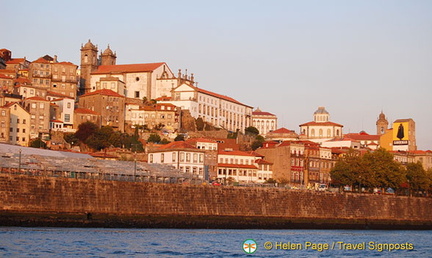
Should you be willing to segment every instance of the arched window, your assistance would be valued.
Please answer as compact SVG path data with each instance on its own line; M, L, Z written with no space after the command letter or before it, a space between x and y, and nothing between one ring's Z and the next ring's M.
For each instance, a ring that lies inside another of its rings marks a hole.
M319 137L323 137L323 130L321 129L319 129Z
M311 137L314 137L315 135L315 130L313 129L311 129Z
M329 129L327 129L327 137L331 137L331 130Z

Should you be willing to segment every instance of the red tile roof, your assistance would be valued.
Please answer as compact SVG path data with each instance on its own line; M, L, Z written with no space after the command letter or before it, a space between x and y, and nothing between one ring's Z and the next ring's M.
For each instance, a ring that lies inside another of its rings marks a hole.
M328 121L330 122L320 122L310 121L312 122L308 122L300 125L301 126L336 126L343 127L343 125L332 122Z
M33 96L35 97L26 98L25 101L30 100L40 101L44 101L48 102L49 101L45 99L38 96Z
M62 98L66 98L73 99L73 97L68 96L57 92L51 91L47 91L47 96L50 96Z
M175 141L164 145L162 145L157 149L160 150L179 149L197 149L196 147L187 143L183 141Z
M98 113L89 109L83 108L78 108L74 110L74 113L87 114L95 115L99 115Z
M258 116L273 116L277 117L273 114L268 112L263 112L255 111L251 113L253 114L251 115Z
M49 122L59 123L63 123L63 121L57 120L52 120Z
M218 155L225 155L242 156L249 156L254 157L257 156L249 152L240 151L232 150L234 151L219 150L218 153Z
M125 97L111 90L107 89L101 89L96 91L87 93L81 96L81 97L85 97L95 95L102 95L118 97Z
M264 164L270 165L274 164L270 162L263 159L258 159L254 162L258 164Z
M26 59L24 58L14 58L6 62L6 64L19 64L26 61Z
M135 64L113 65L103 65L99 66L97 70L91 73L93 74L97 74L116 73L122 73L143 72L149 72L153 71L166 63L162 62L160 63L155 63Z
M49 65L50 61L45 59L42 57L39 58L31 63L48 63Z
M12 81L13 77L8 76L4 74L0 74L0 79L11 79Z
M270 132L268 133L275 134L284 134L291 133L295 133L295 131L294 130L290 130L286 128L282 127L283 128L280 128Z
M242 105L253 108L252 107L242 103L230 97L223 95L219 94L200 88L187 84L190 87L198 92L212 96L218 98L231 102Z
M344 137L349 138L355 140L361 140L378 141L380 139L380 135L370 135L366 133L347 133L349 134L345 134Z
M63 61L63 62L54 63L54 64L69 65L74 66L78 66L70 62Z
M14 80L14 81L19 84L31 84L31 81L27 78L20 77Z
M165 96L164 96L157 98L154 100L159 101L169 101L173 98Z

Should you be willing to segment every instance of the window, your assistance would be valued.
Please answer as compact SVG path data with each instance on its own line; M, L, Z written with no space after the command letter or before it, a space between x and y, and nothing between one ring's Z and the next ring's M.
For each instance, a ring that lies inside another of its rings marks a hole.
M26 119L23 119L22 123L25 124L26 124Z
M135 98L140 98L140 92L139 91L135 91Z
M69 103L71 102L67 103L67 107L68 109L71 108L71 103Z
M186 162L190 162L190 156L191 154L190 153L186 153Z
M70 114L65 114L64 117L65 122L70 122Z
M164 163L164 153L162 153L161 156L161 163Z
M149 163L153 163L153 154L150 154L149 157Z
M199 154L195 153L193 155L193 162L196 163L198 159L198 155Z
M6 111L4 110L2 110L2 114L1 112L2 116L6 116Z
M173 152L172 155L172 162L176 162L176 152Z

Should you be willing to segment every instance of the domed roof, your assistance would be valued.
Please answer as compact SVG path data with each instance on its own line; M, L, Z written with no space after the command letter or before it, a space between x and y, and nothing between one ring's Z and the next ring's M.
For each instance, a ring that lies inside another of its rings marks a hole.
M103 55L114 55L113 51L110 49L109 44L107 48L107 49L103 51Z
M89 38L88 42L84 45L84 48L96 48L91 42Z
M325 107L318 107L318 109L313 113L316 114L329 114L325 109Z

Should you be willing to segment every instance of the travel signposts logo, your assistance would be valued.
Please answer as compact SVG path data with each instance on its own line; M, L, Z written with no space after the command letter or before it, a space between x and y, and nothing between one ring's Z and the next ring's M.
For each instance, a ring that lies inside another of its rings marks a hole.
M247 254L252 254L256 252L257 248L257 243L252 239L248 239L244 241L242 245L243 251Z

